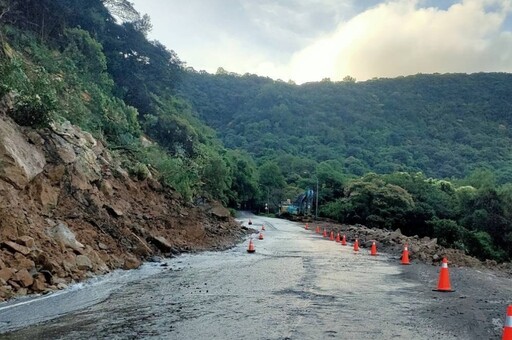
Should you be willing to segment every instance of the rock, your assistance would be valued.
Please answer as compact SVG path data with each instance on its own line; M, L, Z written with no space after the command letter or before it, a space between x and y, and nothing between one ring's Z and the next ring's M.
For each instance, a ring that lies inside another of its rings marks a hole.
M15 260L12 264L12 267L17 268L18 270L22 269L26 269L30 271L35 268L35 262L27 258L23 255L20 253L16 253L15 256Z
M440 256L438 254L434 254L432 257L433 261L436 262L440 260Z
M22 133L19 127L11 120L5 117L0 117L0 158L2 161L2 165L0 168L0 179L3 179L19 190L23 189L29 182L42 172L46 164L46 160L44 154L34 145L30 144Z
M13 276L15 272L15 270L11 268L4 268L0 270L0 279L4 280L6 282L10 280Z
M57 154L62 161L63 163L68 164L73 163L77 160L77 156L74 149L73 145L71 144L66 140L60 136L56 134L54 134L52 140L53 141L55 146L55 150Z
M47 234L53 239L59 243L63 245L71 248L75 250L81 250L85 246L77 241L74 233L68 228L66 224L60 222L59 224L51 228L47 229Z
M35 242L33 238L29 236L22 236L16 240L17 243L29 248L34 248L35 244Z
M81 270L92 270L93 266L91 261L87 255L78 255L76 258L76 266Z
M28 292L28 289L26 288L19 288L16 293L19 296L26 296Z
M127 257L124 262L123 269L128 270L134 269L138 268L141 264L141 261L138 259L132 256L131 257Z
M98 248L101 250L108 250L109 248L108 246L103 243L99 242L98 244Z
M158 263L162 261L162 257L158 256L151 256L148 260L148 262Z
M6 267L5 263L3 262L1 258L0 259L0 269L2 269Z
M38 293L42 292L46 290L47 286L45 278L43 274L39 274L34 281L30 288L35 292Z
M172 245L172 244L163 237L159 236L158 236L150 238L152 239L149 241L154 244L159 250L163 252L167 252L171 250L173 246Z
M30 254L30 249L24 246L23 246L11 241L7 241L3 242L3 245L9 249L20 253L24 255L26 255Z
M100 190L105 196L109 198L113 196L114 192L114 190L109 180L102 180L100 186Z
M32 285L34 281L33 277L32 276L26 269L23 269L19 271L14 275L13 280L14 280L20 283L22 287L28 287Z
M119 208L112 205L106 205L104 206L109 214L114 217L120 217L124 215L124 212Z
M65 289L68 287L67 284L63 283L58 283L56 287L60 290Z

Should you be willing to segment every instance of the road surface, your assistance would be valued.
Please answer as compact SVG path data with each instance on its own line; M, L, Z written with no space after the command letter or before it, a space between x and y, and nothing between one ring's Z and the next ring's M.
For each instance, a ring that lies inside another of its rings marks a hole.
M399 266L397 259L384 255L371 257L367 248L355 254L350 246L344 247L313 232L304 230L303 225L278 219L252 217L253 227L258 229L265 224L264 241L254 237L256 253L250 255L246 251L248 241L227 251L185 255L169 260L164 264L149 264L138 270L126 272L121 271L66 291L34 299L11 302L0 306L0 338L19 339L317 339L491 339L501 331L499 317L492 326L459 327L465 323L472 324L471 315L459 324L453 325L439 317L427 317L430 310L435 315L437 310L450 310L449 304L471 301L464 296L431 292L437 277L422 281L416 276L408 275L407 271L415 271L414 266ZM450 321L458 317L452 314Z

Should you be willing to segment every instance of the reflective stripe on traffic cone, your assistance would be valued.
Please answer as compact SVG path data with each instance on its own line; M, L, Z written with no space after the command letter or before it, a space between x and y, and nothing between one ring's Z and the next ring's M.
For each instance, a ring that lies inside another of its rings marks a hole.
M342 246L346 246L347 245L346 240L346 235L343 235L341 242Z
M377 256L377 252L376 243L374 240L371 247L371 254L369 255L373 256Z
M254 243L253 242L251 238L249 244L247 251L249 253L254 253L255 251Z
M410 265L409 258L409 253L407 243L404 247L403 254L402 252L401 264L404 265Z
M358 239L356 239L354 243L354 248L353 248L355 252L358 252L359 250L359 246Z
M507 310L507 314L503 330L503 333L502 340L512 340L512 305L509 305Z
M446 292L452 292L455 291L451 289L449 274L448 266L448 262L446 258L447 257L443 258L442 263L437 289L435 289L435 291Z

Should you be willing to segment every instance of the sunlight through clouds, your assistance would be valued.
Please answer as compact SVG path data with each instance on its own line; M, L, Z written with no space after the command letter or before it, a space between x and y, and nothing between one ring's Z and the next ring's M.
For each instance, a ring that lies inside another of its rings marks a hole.
M256 74L284 80L292 79L299 83L324 79L340 80L347 75L363 80L379 77L392 77L420 73L512 71L512 55L511 0L396 0L392 1L318 0L303 1L295 0L257 1L241 0L220 1L190 0L186 2L168 2L164 0L134 0L136 8L152 17L154 29L152 36L176 51L183 60L196 69L214 73L219 66L231 72Z
M454 5L445 11L432 8L418 8L418 2L406 1L398 1L380 5L358 15L347 22L340 24L335 33L316 42L294 55L290 65L291 77L300 82L328 77L338 81L348 74L360 80L376 77L392 77L417 73L499 71L512 71L512 33L501 31L502 25L511 8L501 1L502 6L492 7L493 11L487 11L487 5L500 5L498 1L478 1L474 0Z

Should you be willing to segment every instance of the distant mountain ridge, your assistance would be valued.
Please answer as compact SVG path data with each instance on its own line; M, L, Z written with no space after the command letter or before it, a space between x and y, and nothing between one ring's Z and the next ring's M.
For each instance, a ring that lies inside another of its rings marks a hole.
M326 81L296 85L248 74L240 75L224 72L213 75L202 72L189 71L184 75L180 90L180 94L192 103L201 119L216 130L227 147L244 149L259 159L278 159L284 155L291 155L319 162L331 159L339 160L347 173L360 176L369 171L388 173L395 171L422 171L428 176L448 178L461 178L476 168L491 168L500 182L512 181L512 133L512 75L503 73L451 74L416 75L391 79L378 79L361 82L342 81L336 82Z

